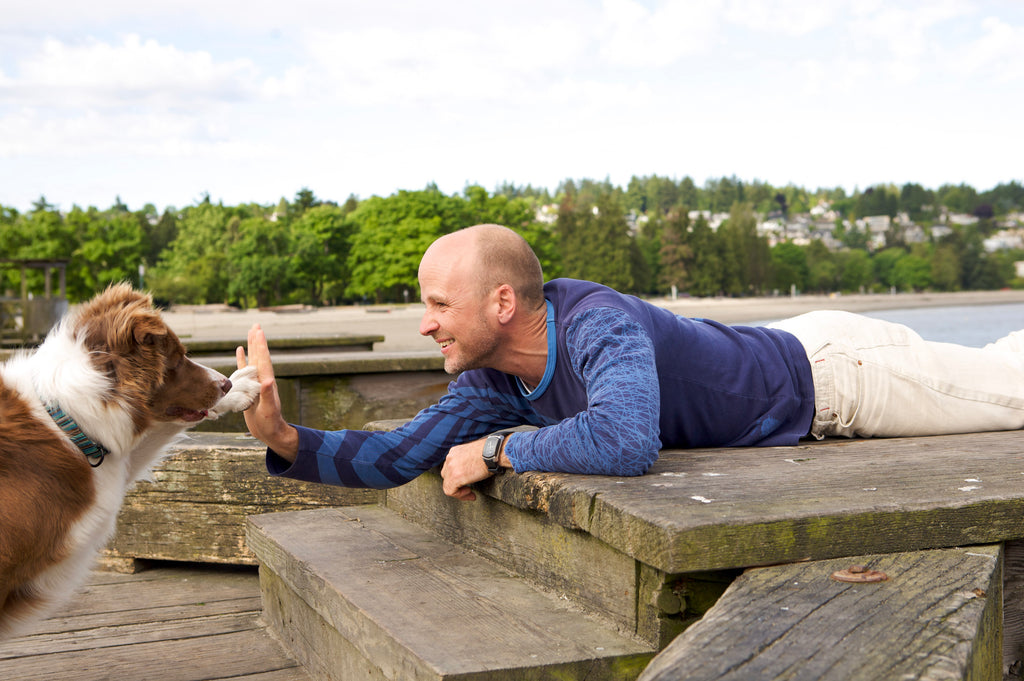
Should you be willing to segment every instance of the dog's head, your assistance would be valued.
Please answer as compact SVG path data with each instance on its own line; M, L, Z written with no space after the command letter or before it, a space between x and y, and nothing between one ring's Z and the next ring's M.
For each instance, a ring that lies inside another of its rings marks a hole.
M103 399L119 401L131 411L137 433L153 422L196 422L206 417L208 411L231 387L231 382L220 374L188 359L185 348L177 336L165 323L149 295L136 291L125 283L112 286L83 306L75 317L73 333L86 347L95 366L112 380L111 392Z

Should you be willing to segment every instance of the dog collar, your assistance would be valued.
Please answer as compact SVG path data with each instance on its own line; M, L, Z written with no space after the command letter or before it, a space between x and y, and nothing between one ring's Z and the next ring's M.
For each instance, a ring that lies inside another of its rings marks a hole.
M86 435L81 429L75 420L58 406L46 405L46 410L60 428L69 436L72 441L85 455L90 466L97 467L103 463L105 455L109 454L109 450Z

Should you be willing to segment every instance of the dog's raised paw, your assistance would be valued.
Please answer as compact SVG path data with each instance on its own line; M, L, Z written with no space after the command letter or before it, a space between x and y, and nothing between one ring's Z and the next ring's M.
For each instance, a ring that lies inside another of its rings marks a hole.
M257 379L257 371L255 366L247 366L234 372L229 378L232 384L230 391L212 408L208 412L207 420L213 420L226 413L243 411L251 407L258 397L260 390L260 385Z

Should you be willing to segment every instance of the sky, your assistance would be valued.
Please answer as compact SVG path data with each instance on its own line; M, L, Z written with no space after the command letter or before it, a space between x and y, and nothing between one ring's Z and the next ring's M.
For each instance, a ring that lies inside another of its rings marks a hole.
M434 184L449 195L476 183L490 191L506 183L554 190L565 179L606 180L625 188L632 176L690 177L699 185L720 176L785 185L863 189L880 183L969 184L979 190L1024 178L1024 4L1016 0L594 0L520 0L504 3L457 0L185 0L140 2L136 0L0 0L0 205L26 211L41 197L67 211L73 206L107 208L119 199L131 209L184 207L202 200L273 205L305 188L324 201L385 196Z

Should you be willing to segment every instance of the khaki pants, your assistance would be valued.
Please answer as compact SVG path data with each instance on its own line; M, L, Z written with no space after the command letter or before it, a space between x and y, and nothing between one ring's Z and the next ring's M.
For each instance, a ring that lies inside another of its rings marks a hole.
M791 333L803 343L811 363L817 409L810 433L818 439L829 436L865 437L916 436L1024 428L1024 331L1018 331L981 349L926 341L906 326L840 311L819 311L768 325Z

